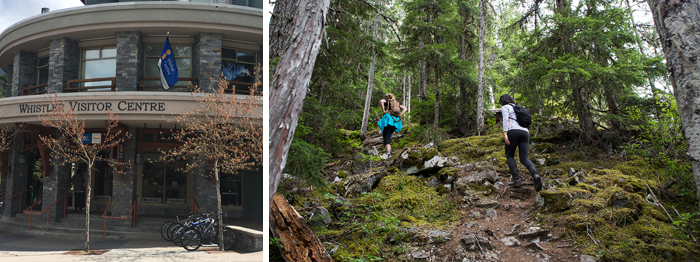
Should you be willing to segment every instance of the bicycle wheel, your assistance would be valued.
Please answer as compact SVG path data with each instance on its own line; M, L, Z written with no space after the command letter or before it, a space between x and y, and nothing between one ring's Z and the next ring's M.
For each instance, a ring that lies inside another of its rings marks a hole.
M237 244L238 238L237 233L233 230L229 228L224 228L223 231L223 244L224 250L232 250L235 246Z
M182 235L182 245L186 250L191 251L196 251L202 244L202 237L199 231L194 229L192 229L185 231Z
M161 235L165 241L171 241L171 239L168 233L168 231L169 227L175 222L169 221L167 222L165 222L161 227Z
M181 247L183 238L182 237L184 232L188 230L188 228L182 225L180 225L180 226L174 229L171 236L172 236L172 240L175 245Z

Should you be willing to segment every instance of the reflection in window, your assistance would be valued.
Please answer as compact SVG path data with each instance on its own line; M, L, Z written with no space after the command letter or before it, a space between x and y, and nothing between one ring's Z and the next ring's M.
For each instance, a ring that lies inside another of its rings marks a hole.
M80 79L91 79L112 77L116 77L116 47L96 47L92 48L83 48L81 54ZM108 86L111 85L111 81L99 81L97 82L87 82L82 84L83 87ZM112 90L109 88L101 88L97 89L90 89L87 91L107 91Z
M185 162L166 162L152 163L149 161L144 161L142 187L143 203L186 204L187 188L187 174L182 171L177 171L185 166Z

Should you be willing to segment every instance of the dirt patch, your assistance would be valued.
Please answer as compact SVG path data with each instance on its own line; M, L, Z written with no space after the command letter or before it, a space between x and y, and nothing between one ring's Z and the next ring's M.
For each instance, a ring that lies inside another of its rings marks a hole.
M85 252L84 249L76 249L63 253L65 255L101 255L107 252L111 251L111 249L93 249L88 252Z

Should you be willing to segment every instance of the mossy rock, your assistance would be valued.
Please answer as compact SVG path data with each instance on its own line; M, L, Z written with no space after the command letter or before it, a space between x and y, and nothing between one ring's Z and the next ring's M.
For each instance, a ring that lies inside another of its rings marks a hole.
M404 222L413 223L417 222L419 220L414 217L410 215L404 214L402 214L398 216L397 219Z
M427 148L429 149L425 149L422 153L421 151L421 157L423 162L430 160L438 154L438 150L435 148Z
M447 168L443 168L438 171L438 175L439 179L444 181L448 179L448 177L456 177L459 171L457 168L453 167L445 167Z
M631 160L622 163L614 167L613 169L621 172L626 175L638 177L649 173L649 168L647 164L645 164L643 160Z
M550 153L554 152L554 151L556 147L554 144L550 143L537 143L531 146L530 148L530 152L539 153L543 154Z
M563 192L558 190L554 191L544 190L546 191L540 191L540 195L543 200L543 209L548 212L560 212L568 209L571 207L570 198L571 198L567 192Z
M347 177L347 173L344 171L342 170L338 172L337 176L342 179L345 179Z
M438 149L442 155L455 156L464 162L476 162L503 156L503 139L502 135L491 135L489 136L475 136L464 138L452 139L443 141L438 144ZM495 152L499 152L501 155L491 155Z

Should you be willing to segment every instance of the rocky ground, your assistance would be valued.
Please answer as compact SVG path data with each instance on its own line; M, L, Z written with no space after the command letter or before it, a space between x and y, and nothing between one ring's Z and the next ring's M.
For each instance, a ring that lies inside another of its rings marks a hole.
M387 158L377 142L381 138L376 134L364 140L364 148L352 156L340 159L326 166L329 188L325 191L312 189L288 174L282 184L287 198L307 220L336 261L604 261L698 261L698 245L687 239L673 238L658 239L658 235L676 233L646 190L657 187L655 182L640 179L629 174L640 171L629 161L603 166L615 156L599 154L596 161L580 161L577 156L565 156L555 137L534 142L530 156L544 180L545 189L536 193L527 171L519 163L520 173L527 180L518 189L505 186L510 178L505 162L500 135L463 138L443 141L437 145L412 142L404 134L395 139L394 155Z

